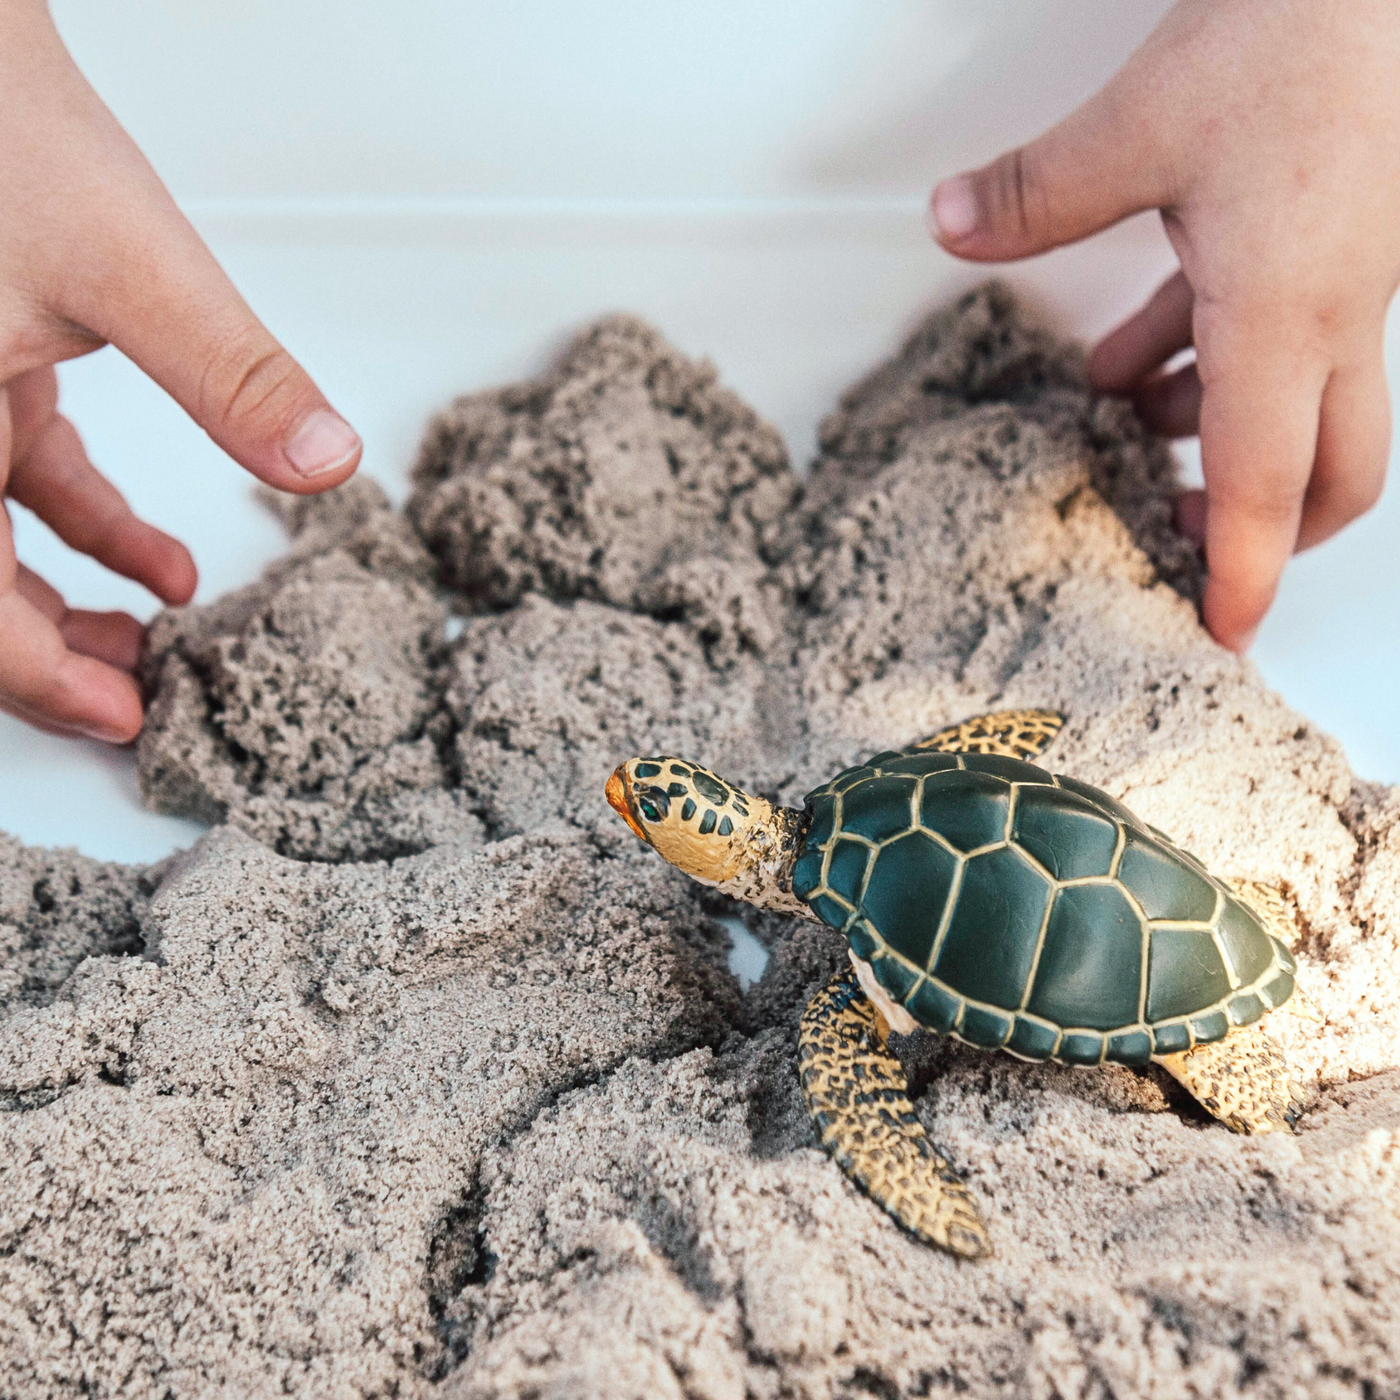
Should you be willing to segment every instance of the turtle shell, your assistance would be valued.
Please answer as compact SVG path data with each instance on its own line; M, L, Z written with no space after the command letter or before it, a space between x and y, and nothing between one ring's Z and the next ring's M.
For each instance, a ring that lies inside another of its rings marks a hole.
M1294 959L1254 913L1189 854L1099 789L1018 760L995 755L889 752L838 775L806 798L811 820L794 870L793 889L824 922L844 933L857 957L869 962L880 985L922 1025L979 1046L1004 1049L1026 1059L1090 1065L1110 1061L1133 1065L1218 1039L1284 1002L1293 991Z

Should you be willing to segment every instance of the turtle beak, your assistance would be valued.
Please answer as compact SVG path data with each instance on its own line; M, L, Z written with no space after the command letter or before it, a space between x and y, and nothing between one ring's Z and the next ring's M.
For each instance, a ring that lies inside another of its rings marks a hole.
M633 833L646 843L648 839L644 830L632 812L631 787L626 770L626 764L621 764L612 774L606 784L605 793L608 803L626 823Z

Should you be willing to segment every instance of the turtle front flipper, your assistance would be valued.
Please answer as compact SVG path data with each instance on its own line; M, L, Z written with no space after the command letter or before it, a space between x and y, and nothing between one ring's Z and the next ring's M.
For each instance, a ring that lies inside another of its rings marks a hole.
M1222 1040L1197 1046L1185 1052L1157 1057L1157 1061L1208 1110L1234 1131L1247 1134L1260 1134L1294 1127L1307 1106L1303 1092L1293 1076L1283 1050L1261 1025L1257 1024L1231 1030Z
M976 716L942 730L909 746L907 752L929 752L993 754L1031 762L1049 746L1064 724L1065 718L1060 712L1038 709L1022 709L993 712Z
M798 1042L802 1088L821 1142L849 1177L913 1236L963 1258L990 1256L991 1244L973 1196L932 1148L909 1100L904 1071L885 1043L886 1029L878 1012L862 991L851 968L838 972L810 1002L802 1017Z

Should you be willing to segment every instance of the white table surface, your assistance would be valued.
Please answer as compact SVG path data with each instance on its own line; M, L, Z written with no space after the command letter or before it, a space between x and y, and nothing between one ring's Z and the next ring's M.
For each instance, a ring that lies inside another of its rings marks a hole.
M602 312L627 308L651 319L686 352L712 356L728 382L782 429L798 463L810 458L817 422L845 386L895 348L915 318L982 276L933 249L922 230L923 189L935 176L1035 133L1110 73L1165 7L1071 3L952 5L890 3L875 10L849 3L709 7L706 25L657 4L543 5L528 22L497 7L404 0L393 33L370 4L251 4L217 15L154 1L59 0L54 12L79 61L161 171L248 299L363 434L367 470L399 500L424 421L452 395L537 371L568 332ZM1343 743L1360 775L1400 781L1400 745L1391 723L1400 676L1400 494L1394 478L1379 508L1336 540L1293 562L1254 652L1266 680ZM251 501L250 481L113 349L62 367L62 398L92 454L142 513L190 543L201 569L200 601L250 580L282 547L279 529ZM131 752L48 738L0 715L0 830L105 858L148 861L191 842L200 828L141 809ZM1057 329L1092 338L1130 310L1172 266L1155 217L1143 217L1083 245L1018 266L1011 275ZM21 555L80 605L153 613L150 597L72 554L20 509L12 508ZM1400 321L1392 315L1388 348L1400 351Z

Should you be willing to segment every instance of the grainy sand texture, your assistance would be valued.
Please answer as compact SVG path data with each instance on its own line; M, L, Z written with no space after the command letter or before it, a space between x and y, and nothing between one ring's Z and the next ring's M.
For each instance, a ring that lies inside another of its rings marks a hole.
M1122 406L1087 394L1076 354L1026 326L1005 292L990 287L931 319L827 419L815 470L800 482L776 433L702 366L626 317L592 326L541 379L458 400L431 426L402 512L365 481L285 508L291 550L254 586L155 623L140 774L151 804L214 824L194 849L146 870L0 842L0 1396L648 1397L1359 1397L1400 1397L1400 797L1352 776L1340 750L1203 633L1193 605L1200 565L1169 529L1172 463ZM1323 1021L1277 1021L1315 1101L1297 1136L1234 1137L1157 1070L1040 1068L921 1035L897 1041L930 1136L973 1186L995 1239L995 1259L963 1265L904 1236L817 1148L797 1088L794 1041L802 1005L843 956L838 936L776 915L747 915L772 960L747 993L727 970L729 905L662 864L606 808L602 784L622 757L675 751L789 804L840 767L980 710L1024 703L1069 714L1046 764L1104 787L1224 874L1281 884L1298 916L1300 981Z

